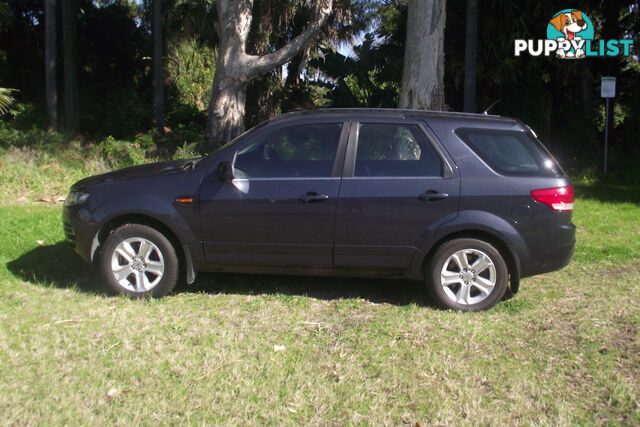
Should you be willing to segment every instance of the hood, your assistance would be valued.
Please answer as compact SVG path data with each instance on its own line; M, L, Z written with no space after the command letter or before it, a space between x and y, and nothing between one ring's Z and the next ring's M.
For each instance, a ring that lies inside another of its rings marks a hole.
M196 159L178 160L161 162L130 167L86 178L76 183L72 186L72 190L77 190L99 184L112 181L124 181L144 178L156 176L161 176L183 174L196 168L203 158L194 158Z

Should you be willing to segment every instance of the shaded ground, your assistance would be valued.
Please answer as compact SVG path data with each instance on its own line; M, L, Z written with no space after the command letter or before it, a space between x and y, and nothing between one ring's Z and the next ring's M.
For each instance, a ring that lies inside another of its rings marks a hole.
M276 294L306 296L319 299L361 298L372 302L404 305L412 303L421 304L428 304L421 282L387 279L337 278L298 276L232 274L228 273L199 273L195 284L178 286L176 293L241 294L245 295ZM103 288L96 284L94 272L63 241L53 245L39 246L23 254L16 259L7 263L8 270L23 280L35 284L45 283L50 286L61 288L74 288L91 293L103 293Z
M640 190L636 187L627 187L602 184L597 186L591 186L577 185L573 187L577 196L586 199L591 199L603 202L620 203L629 203L640 204Z

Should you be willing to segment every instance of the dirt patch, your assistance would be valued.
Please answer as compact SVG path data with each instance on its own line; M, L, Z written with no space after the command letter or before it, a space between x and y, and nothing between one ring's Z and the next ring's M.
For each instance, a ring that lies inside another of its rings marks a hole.
M615 323L616 327L614 331L610 336L608 340L609 345L620 352L622 356L621 361L628 361L634 369L640 368L640 341L638 335L638 329L633 323L624 316L619 315L615 317ZM623 363L627 368L630 367L627 363Z

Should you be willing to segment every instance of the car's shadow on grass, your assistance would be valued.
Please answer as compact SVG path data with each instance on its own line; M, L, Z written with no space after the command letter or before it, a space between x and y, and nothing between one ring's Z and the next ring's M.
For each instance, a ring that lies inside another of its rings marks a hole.
M624 187L607 184L599 184L591 186L574 185L576 196L587 199L594 199L602 202L621 203L629 203L640 204L640 188L636 187Z
M100 288L96 286L91 274L91 269L64 241L51 245L39 246L23 254L19 257L7 263L7 268L13 275L22 280L38 285L62 288L76 288L82 291L94 293L103 292Z
M317 299L328 300L351 298L360 298L375 303L387 303L397 305L405 305L413 303L420 305L430 305L420 282L396 279L347 278L339 277L297 276L243 274L222 273L199 273L196 282L190 285L182 285L177 288L176 292L223 294L247 295L274 294L296 296L304 296Z
M360 298L376 303L388 303L396 305L405 305L413 303L420 305L430 305L421 283L407 280L356 278L266 275L219 273L199 273L196 282L190 285L178 285L173 293L199 293L241 295L275 294L308 297L325 300L352 298ZM23 254L16 259L7 263L7 269L15 276L23 280L37 285L61 288L75 288L83 292L98 294L104 293L103 288L99 285L91 268L63 241L56 244L37 247Z

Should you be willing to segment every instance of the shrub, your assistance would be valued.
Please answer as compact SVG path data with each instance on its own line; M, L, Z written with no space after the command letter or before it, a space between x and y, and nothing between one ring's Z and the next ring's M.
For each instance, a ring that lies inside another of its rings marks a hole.
M115 168L132 166L146 162L146 150L137 142L132 143L128 141L117 140L110 136L98 145L98 152L111 167ZM142 139L142 142L146 144L146 139Z
M177 148L173 156L173 159L188 159L198 157L200 156L196 148L198 143L189 143L185 142L182 146Z

